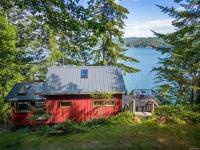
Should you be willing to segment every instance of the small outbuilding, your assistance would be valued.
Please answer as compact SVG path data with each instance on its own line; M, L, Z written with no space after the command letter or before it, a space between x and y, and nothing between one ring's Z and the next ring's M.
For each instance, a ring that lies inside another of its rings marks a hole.
M73 120L78 122L83 121L104 117L108 117L117 113L121 111L122 107L122 96L126 91L126 90L121 70L117 67L113 66L56 66L49 68L44 82L37 83L22 83L16 84L8 95L6 100L12 102L13 110L13 119L14 123L25 124L44 124L61 123L67 120ZM100 96L100 97L95 95L103 95L107 93L111 93L113 95L108 98Z
M31 120L31 118L35 113L37 108L46 110L45 107L45 102L46 98L42 95L43 82L34 82L32 83L18 83L14 85L14 86L5 99L7 102L11 102L11 106L13 115L12 116L12 120L14 124L34 124L37 123L33 120Z

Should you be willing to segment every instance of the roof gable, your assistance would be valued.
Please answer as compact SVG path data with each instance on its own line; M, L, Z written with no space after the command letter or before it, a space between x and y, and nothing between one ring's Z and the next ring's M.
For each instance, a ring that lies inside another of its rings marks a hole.
M46 79L44 83L43 90L43 94L46 95L67 94L86 94L95 93L96 91L103 92L123 93L127 91L126 90L121 70L119 68L112 66L57 66L55 67L50 67L47 74ZM86 69L87 71L87 78L81 78L81 70L85 70Z

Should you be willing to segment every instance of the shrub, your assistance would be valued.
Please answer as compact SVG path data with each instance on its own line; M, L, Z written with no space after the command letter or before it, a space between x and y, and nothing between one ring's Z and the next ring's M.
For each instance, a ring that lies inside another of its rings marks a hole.
M133 113L129 112L124 112L120 113L110 118L111 123L118 124L130 124L134 123L134 117Z
M26 126L27 127L23 126L21 127L17 130L16 131L20 133L26 133L26 134L30 132L31 132L30 128Z
M52 129L49 125L40 125L42 126L38 126L34 129L34 133L37 135L47 135L51 132L53 131L53 127Z
M97 126L107 125L110 124L110 120L107 118L101 118L97 119L93 119L84 123L81 123L84 125L88 127L92 127Z
M29 119L32 120L48 120L49 117L50 119L50 115L48 114L36 114L32 115Z
M92 97L90 98L97 99L111 99L113 97L113 93L111 92L102 92L96 91L96 93L89 95Z
M200 113L200 105L189 105L188 108L189 109L192 111Z
M2 135L6 133L7 133L11 132L9 130L0 128L0 135Z
M89 130L103 126L115 124L132 124L134 121L133 114L129 112L122 112L124 113L120 113L115 116L113 116L110 118L102 118L90 120L86 122L84 122L78 123L71 120L68 120L63 123L54 125L53 127L48 125L35 126L31 127L27 127L17 130L17 132L19 132L27 134L33 133L39 135L58 135L76 133L81 133L86 132ZM36 114L34 117L38 118L37 117ZM33 119L35 118L30 118Z
M75 133L79 133L87 131L85 130L87 129L83 126L80 125L82 124L79 124L73 121L69 120L65 121L64 123L56 125L55 128L57 130L63 130L66 134Z
M183 123L185 122L190 123L200 123L200 118L199 107L200 109L199 105L190 106L184 105L164 105L155 109L154 116L157 117L157 121L159 122L159 118L161 117L165 117L165 122Z

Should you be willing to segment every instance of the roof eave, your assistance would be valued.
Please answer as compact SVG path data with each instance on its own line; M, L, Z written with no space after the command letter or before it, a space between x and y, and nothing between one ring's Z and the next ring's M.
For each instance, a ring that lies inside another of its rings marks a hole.
M38 99L6 99L3 101L8 102L22 101L38 101L47 100L44 98L38 98L40 99L36 98Z
M87 95L94 94L94 92L90 92L86 93L43 93L43 95ZM128 91L125 91L121 92L112 92L112 94L126 94L127 92Z

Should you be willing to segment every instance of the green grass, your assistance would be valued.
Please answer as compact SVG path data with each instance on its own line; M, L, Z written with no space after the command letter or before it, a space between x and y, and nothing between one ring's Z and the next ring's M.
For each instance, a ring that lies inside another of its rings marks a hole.
M191 148L200 148L200 124L192 125L184 125L176 124L158 125L149 121L141 123L136 123L125 125L115 125L100 126L96 129L92 129L88 132L84 133L59 136L45 136L39 135L32 133L31 134L25 131L9 132L0 134L0 149L4 150L8 149L19 150L56 150L87 150L91 149L100 150L108 149L119 150L123 149L138 150L167 150L171 149L175 150L179 150Z

